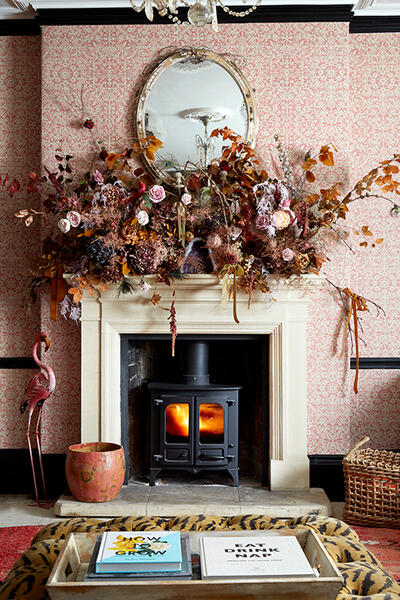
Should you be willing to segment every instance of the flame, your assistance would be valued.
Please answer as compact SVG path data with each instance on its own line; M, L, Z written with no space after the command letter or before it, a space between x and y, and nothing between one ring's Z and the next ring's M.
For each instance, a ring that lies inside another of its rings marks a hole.
M207 435L223 435L224 431L224 410L221 405L212 403L203 403L200 405L199 418L200 434ZM166 409L166 430L169 435L188 438L189 434L189 404L185 403L178 403L176 404L169 404Z

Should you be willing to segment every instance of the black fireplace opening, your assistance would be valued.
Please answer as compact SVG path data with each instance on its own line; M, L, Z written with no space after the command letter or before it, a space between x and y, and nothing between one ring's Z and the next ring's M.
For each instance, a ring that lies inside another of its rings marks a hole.
M121 414L122 440L127 461L127 481L154 481L159 478L173 483L175 477L192 482L209 480L213 483L232 483L229 474L235 482L235 468L240 482L256 482L267 486L269 482L268 463L269 433L269 359L268 355L269 339L268 335L204 335L182 334L177 337L175 358L171 356L170 336L166 334L123 334L121 338ZM196 413L202 419L218 419L218 413L224 415L226 432L209 432L204 428L192 444L185 445L180 432L165 423L175 414L180 405L194 417L192 422L196 423ZM161 446L156 447L154 428L160 428L161 423L166 430ZM232 421L236 404L238 437L236 442ZM192 398L189 402L179 402L176 393ZM209 403L204 397L211 394Z

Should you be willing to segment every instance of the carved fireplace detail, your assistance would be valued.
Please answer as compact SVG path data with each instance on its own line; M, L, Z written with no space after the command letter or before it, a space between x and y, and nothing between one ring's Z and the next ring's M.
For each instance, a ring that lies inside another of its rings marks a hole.
M230 302L225 310L221 305L221 287L214 275L192 275L176 282L176 310L179 334L232 334L269 335L269 473L271 490L309 489L309 463L307 455L306 385L307 377L306 338L307 304L311 294L303 289L311 283L319 284L320 278L312 275L303 277L295 287L284 282L278 283L273 292L274 301L268 307L261 293L254 293L251 309L247 308L248 296L238 293L238 311L240 324L233 322ZM165 312L151 304L149 296L140 291L116 298L115 285L111 284L100 297L85 296L82 302L82 334L81 436L82 442L103 441L121 443L122 424L121 419L121 334L169 334L169 325ZM169 304L171 291L164 285L157 283L155 278L148 277L154 291L160 293L164 305ZM216 403L207 399L208 404Z

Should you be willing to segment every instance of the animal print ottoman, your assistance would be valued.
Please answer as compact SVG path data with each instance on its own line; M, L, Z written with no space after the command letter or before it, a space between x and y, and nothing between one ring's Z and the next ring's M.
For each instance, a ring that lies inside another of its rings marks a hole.
M388 575L377 560L360 541L355 531L339 520L311 515L293 519L279 519L263 515L252 515L228 517L218 517L199 515L195 516L168 518L164 517L131 517L115 518L108 521L86 518L75 518L55 522L43 528L34 538L31 546L15 564L6 579L0 587L0 600L48 600L45 584L67 535L71 532L138 531L162 529L188 531L276 529L289 528L309 528L316 532L329 553L336 563L344 579L344 584L336 600L400 600L400 588L392 577Z

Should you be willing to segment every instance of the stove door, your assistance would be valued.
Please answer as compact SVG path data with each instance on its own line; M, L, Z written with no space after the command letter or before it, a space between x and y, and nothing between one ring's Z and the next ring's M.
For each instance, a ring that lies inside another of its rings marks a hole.
M175 466L191 465L193 461L193 397L166 395L161 396L162 403L160 407L162 412L161 417L161 441L160 453L162 457L160 463L166 466Z
M216 396L214 397L209 395L206 397L196 397L195 406L195 451L196 455L195 464L204 468L208 466L213 467L227 465L229 460L227 455L228 413L227 397Z

